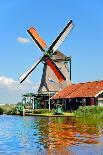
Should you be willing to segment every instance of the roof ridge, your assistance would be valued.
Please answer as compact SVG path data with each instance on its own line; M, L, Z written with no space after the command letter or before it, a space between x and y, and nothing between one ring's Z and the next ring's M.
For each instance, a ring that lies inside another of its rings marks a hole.
M89 81L76 83L77 84L82 84L95 82L99 82L103 81L103 80L95 80L93 81Z

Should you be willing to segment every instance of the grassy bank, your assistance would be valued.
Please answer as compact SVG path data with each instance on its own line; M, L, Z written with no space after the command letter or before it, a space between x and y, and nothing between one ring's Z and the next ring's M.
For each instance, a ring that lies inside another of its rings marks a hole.
M90 117L94 117L103 118L103 107L101 106L87 106L83 107L79 107L79 110L78 108L75 114L76 117L86 117L84 118Z
M63 114L57 114L56 115L55 110L41 109L35 109L30 113L31 112L26 112L25 115L32 116L49 116L53 117L58 116L60 117L61 115L63 117L74 116L74 113L66 112L61 113Z
M50 113L36 114L31 114L31 116L45 116L48 117L46 116L55 117L70 117L74 116L74 113L64 112L62 114L58 114Z
M64 112L60 114L57 114L55 110L42 109L38 109L30 110L25 111L25 115L30 116L60 116L64 117L75 116L76 118L80 117L78 118L103 118L103 107L101 106L86 106L82 107L78 107L80 108L75 111L76 112L69 113L71 112ZM14 115L18 114L19 116L19 113L17 113L16 106L17 105L10 104L12 105L6 104L4 105L0 105L0 115L4 114L2 113L10 115Z
M28 116L64 116L62 117L74 116L74 113L66 112L60 113L62 114L58 114L54 111L56 110L41 109L35 109L31 110L33 109L29 110L30 109L26 110L28 109L25 110L25 115ZM10 104L6 104L4 105L0 105L0 115L4 114L11 115L23 115L19 112L17 112L16 105Z

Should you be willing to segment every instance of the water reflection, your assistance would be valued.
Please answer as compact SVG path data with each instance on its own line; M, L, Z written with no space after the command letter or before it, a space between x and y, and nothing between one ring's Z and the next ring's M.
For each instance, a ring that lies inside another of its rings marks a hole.
M31 155L33 154L42 155L40 154L46 155L50 154L51 155L71 155L73 154L82 155L94 154L92 155L99 154L97 155L102 154L103 150L103 124L102 120L93 119L93 118L89 120L81 118L77 119L76 118L62 117L31 117L9 116L0 116L0 154L4 155L9 154Z
M103 127L101 122L100 121L98 125L97 122L97 120L91 122L86 120L80 119L71 118L57 117L51 118L53 117L49 118L43 119L38 122L39 123L38 128L40 130L41 140L40 138L40 143L42 143L49 154L52 153L59 154L57 153L65 154L72 153L70 148L73 146L79 146L82 144L93 144L102 144L103 141L100 140L100 137L102 137L102 127Z

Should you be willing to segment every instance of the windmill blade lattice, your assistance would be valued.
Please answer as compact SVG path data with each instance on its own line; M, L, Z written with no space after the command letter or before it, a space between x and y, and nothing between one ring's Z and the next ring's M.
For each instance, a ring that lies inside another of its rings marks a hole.
M73 25L72 19L65 27L55 40L49 48L48 51L53 52L55 52L61 45L66 38L73 28L74 24Z
M37 66L37 65L42 61L43 57L40 59L35 63L24 73L22 75L19 79L21 84L29 75Z

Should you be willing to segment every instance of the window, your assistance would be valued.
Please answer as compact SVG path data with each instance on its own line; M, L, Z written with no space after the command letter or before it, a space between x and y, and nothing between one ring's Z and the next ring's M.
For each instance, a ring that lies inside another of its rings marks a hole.
M103 98L98 98L98 106L103 106Z

